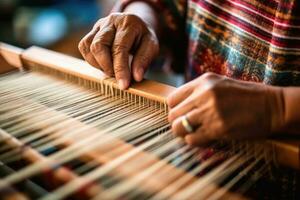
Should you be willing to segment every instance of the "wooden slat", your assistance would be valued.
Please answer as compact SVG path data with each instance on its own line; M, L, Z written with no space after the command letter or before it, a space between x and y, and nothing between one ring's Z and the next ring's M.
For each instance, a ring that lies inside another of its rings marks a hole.
M0 43L0 52L3 57L6 61L6 62L12 66L19 68L21 70L23 65L22 62L21 57L23 50L23 49L10 45L4 43Z
M34 66L39 66L50 67L57 70L62 72L80 77L84 79L91 80L98 82L103 82L116 88L119 88L117 84L115 79L109 78L106 76L99 70L91 66L82 60L55 52L37 47L31 47L22 53L22 58L25 66L29 67ZM175 90L174 87L163 84L149 80L145 80L141 83L133 83L128 90L129 92L146 98L164 103L166 98L169 94Z

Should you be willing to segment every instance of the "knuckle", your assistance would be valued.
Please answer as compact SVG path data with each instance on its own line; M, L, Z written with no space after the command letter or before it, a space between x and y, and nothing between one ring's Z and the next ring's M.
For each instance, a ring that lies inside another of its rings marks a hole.
M125 14L120 17L119 24L123 27L125 27L132 30L133 31L140 32L144 27L145 29L145 24L143 20L139 19L141 18L134 14Z
M208 72L204 73L201 77L205 80L210 80L218 76L214 73L212 72Z
M100 24L104 24L102 23L107 20L107 17L103 18L101 18L94 24L93 29L97 29L102 25Z
M139 17L133 14L128 14L124 15L124 21L126 24L138 22L139 21Z
M207 95L208 95L210 99L214 100L214 103L219 103L217 102L221 100L220 98L224 92L224 82L222 81L217 81L213 82L209 83L211 84L206 85L206 89Z
M104 37L105 38L113 33L115 31L110 27L106 27L102 29L101 32L101 33L100 37Z
M170 107L174 106L173 105L173 98L174 98L172 94L168 96L167 99L167 105Z
M215 89L209 89L207 92L208 99L211 103L211 105L215 108L217 108L219 103L218 95Z
M83 39L79 42L78 47L78 48L81 54L85 55L89 52L88 47L87 41L84 39Z
M180 119L176 119L172 124L171 126L172 132L175 136L183 137L185 133L183 126L182 127Z
M229 132L229 128L226 122L221 117L218 122L217 124L216 122L216 129L214 133L213 134L214 137L217 138L221 138L225 136L226 138L226 136Z
M113 56L117 56L123 53L126 53L127 49L127 46L121 43L116 43L118 44L114 44L112 50L112 52Z
M106 20L106 23L110 24L114 24L115 23L117 18L118 18L119 14L115 13L111 13L108 17L107 15L105 22Z
M168 118L171 122L174 121L175 117L176 119L177 113L175 111L171 110L170 112L169 110Z
M115 12L115 14L111 16L112 20L116 23L117 26L129 26L127 25L131 23L132 22L128 19L128 15L131 15L127 13L120 13L116 14Z
M117 12L112 12L114 13L110 13L107 18L112 20L120 16L125 15L123 13Z
M178 135L178 131L177 124L176 123L172 123L171 127L174 135Z
M120 16L124 14L117 12L113 12L115 13L111 13L107 16L99 19L95 24L93 28L95 29L98 28L103 25L112 24L114 23L117 18L118 20L119 15Z
M98 44L98 45L110 47L112 46L112 42L114 35L113 30L109 28L105 28L105 29L101 31L101 32L97 38L95 42L100 44Z
M98 41L93 42L90 47L90 49L93 54L97 54L102 52L103 51L103 47L100 40L96 40Z
M82 39L78 44L78 48L81 53L85 53L83 52L84 48L84 43Z
M177 95L178 97L178 92L176 91L174 92L172 92L167 98L167 103L170 108L174 107L174 106L176 99ZM172 109L170 112L173 111Z

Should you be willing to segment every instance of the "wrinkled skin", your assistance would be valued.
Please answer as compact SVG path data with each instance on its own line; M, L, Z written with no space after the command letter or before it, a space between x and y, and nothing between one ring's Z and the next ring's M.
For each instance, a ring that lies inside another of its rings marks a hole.
M127 89L131 81L131 77L133 76L134 80L140 82L143 78L143 76L147 68L159 51L159 44L155 33L151 26L144 22L142 19L135 15L126 13L113 13L106 17L101 19L95 24L93 28L80 42L78 47L83 57L89 64L102 70L107 76L115 76L121 89ZM132 53L133 57L131 68L129 66L129 55Z
M273 133L280 125L284 121L281 117L282 104L281 99L282 92L277 87L266 86L262 84L248 83L231 79L211 73L206 73L200 77L182 86L169 96L168 100L168 104L170 108L169 116L169 120L172 124L173 133L177 136L183 137L188 144L195 145L207 143L216 139L230 139L259 138L267 136ZM187 133L181 123L181 116L186 115L190 123L194 128L194 133Z
M172 129L174 134L184 138L188 144L195 145L206 143L216 139L229 139L262 138L279 132L298 133L299 127L299 112L295 109L299 107L299 93L297 88L287 88L267 86L262 84L250 83L231 79L211 73L207 73L181 87L168 97L168 102L170 109L169 120L172 124ZM141 2L137 2L126 7L127 12L121 13L114 13L98 21L93 28L79 43L79 50L87 62L93 66L100 69L108 76L115 76L121 89L128 88L132 78L136 81L141 81L147 68L158 53L159 51L159 43L155 32L158 32L159 27L155 13L148 5ZM190 123L194 128L194 133L187 133L181 123L181 117L186 115ZM134 56L131 65L129 63L129 55Z

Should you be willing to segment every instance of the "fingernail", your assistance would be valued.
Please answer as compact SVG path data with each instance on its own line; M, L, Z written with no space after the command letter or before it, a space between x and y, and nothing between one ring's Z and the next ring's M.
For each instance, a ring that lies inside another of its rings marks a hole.
M143 68L138 68L137 72L138 70L137 75L137 81L142 81L144 72Z
M118 82L119 88L122 90L126 89L127 85L127 81L124 79L120 79Z

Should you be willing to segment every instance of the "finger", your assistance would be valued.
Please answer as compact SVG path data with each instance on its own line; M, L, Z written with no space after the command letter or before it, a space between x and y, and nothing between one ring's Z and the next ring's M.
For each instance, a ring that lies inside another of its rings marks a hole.
M181 116L174 120L174 121L172 124L172 130L174 135L176 136L183 137L190 133L188 132L184 126L182 122L182 120L184 116ZM189 123L194 130L201 126L201 122L199 122L198 114L199 116L200 112L196 109L194 109L194 110L190 112L185 115Z
M207 144L211 142L216 139L220 139L220 138L224 139L224 137L216 132L216 130L212 129L212 125L207 123L215 123L217 122L207 121L206 109L204 108L197 108L187 114L188 118L191 122L191 124L196 124L195 129L195 131L191 133L185 134L185 141L190 145L202 145Z
M176 106L185 99L189 96L190 96L194 89L194 87L192 83L190 82L180 87L174 92L170 95L168 96L167 101L169 107L172 108Z
M159 50L158 45L156 40L147 35L142 38L141 43L137 50L135 55L134 56L132 64L132 70L134 79L139 82L143 79L144 74L146 70L151 63L152 61L158 53Z
M109 25L101 28L95 36L91 45L91 51L93 56L99 65L106 75L111 76L113 76L113 70L111 52L111 47L113 43L115 37L115 33L116 31L113 25Z
M199 145L204 145L209 143L212 142L214 138L212 138L208 132L207 133L204 127L200 127L193 133L187 134L184 138L185 142L190 145L194 146Z
M176 106L185 99L194 91L195 87L203 87L203 85L209 81L207 80L215 80L219 78L219 76L213 73L206 73L198 78L191 81L187 83L180 87L168 97L167 102L169 107L172 108Z
M89 32L86 36L84 36L80 42L79 41L78 48L79 50L84 59L91 65L95 67L99 67L98 63L95 59L90 50L90 46L96 34L99 29L100 28L94 28L93 30Z
M188 130L183 126L182 121L182 117L186 116L187 119L189 123L192 127L195 130L202 126L202 122L203 120L201 119L202 115L202 110L199 108L195 109L194 109L186 114L175 119L173 123L172 124L172 130L174 134L178 136L183 137L188 134L189 134Z
M168 119L170 123L171 122L172 122L179 117L184 115L191 111L192 109L196 107L195 99L195 95L192 94L189 96L181 102L176 106L169 111Z
M113 65L115 76L118 82L120 89L125 89L129 87L131 77L130 73L129 64L129 53L134 42L136 36L134 31L128 28L129 29L119 29L116 34L112 49L113 59Z

